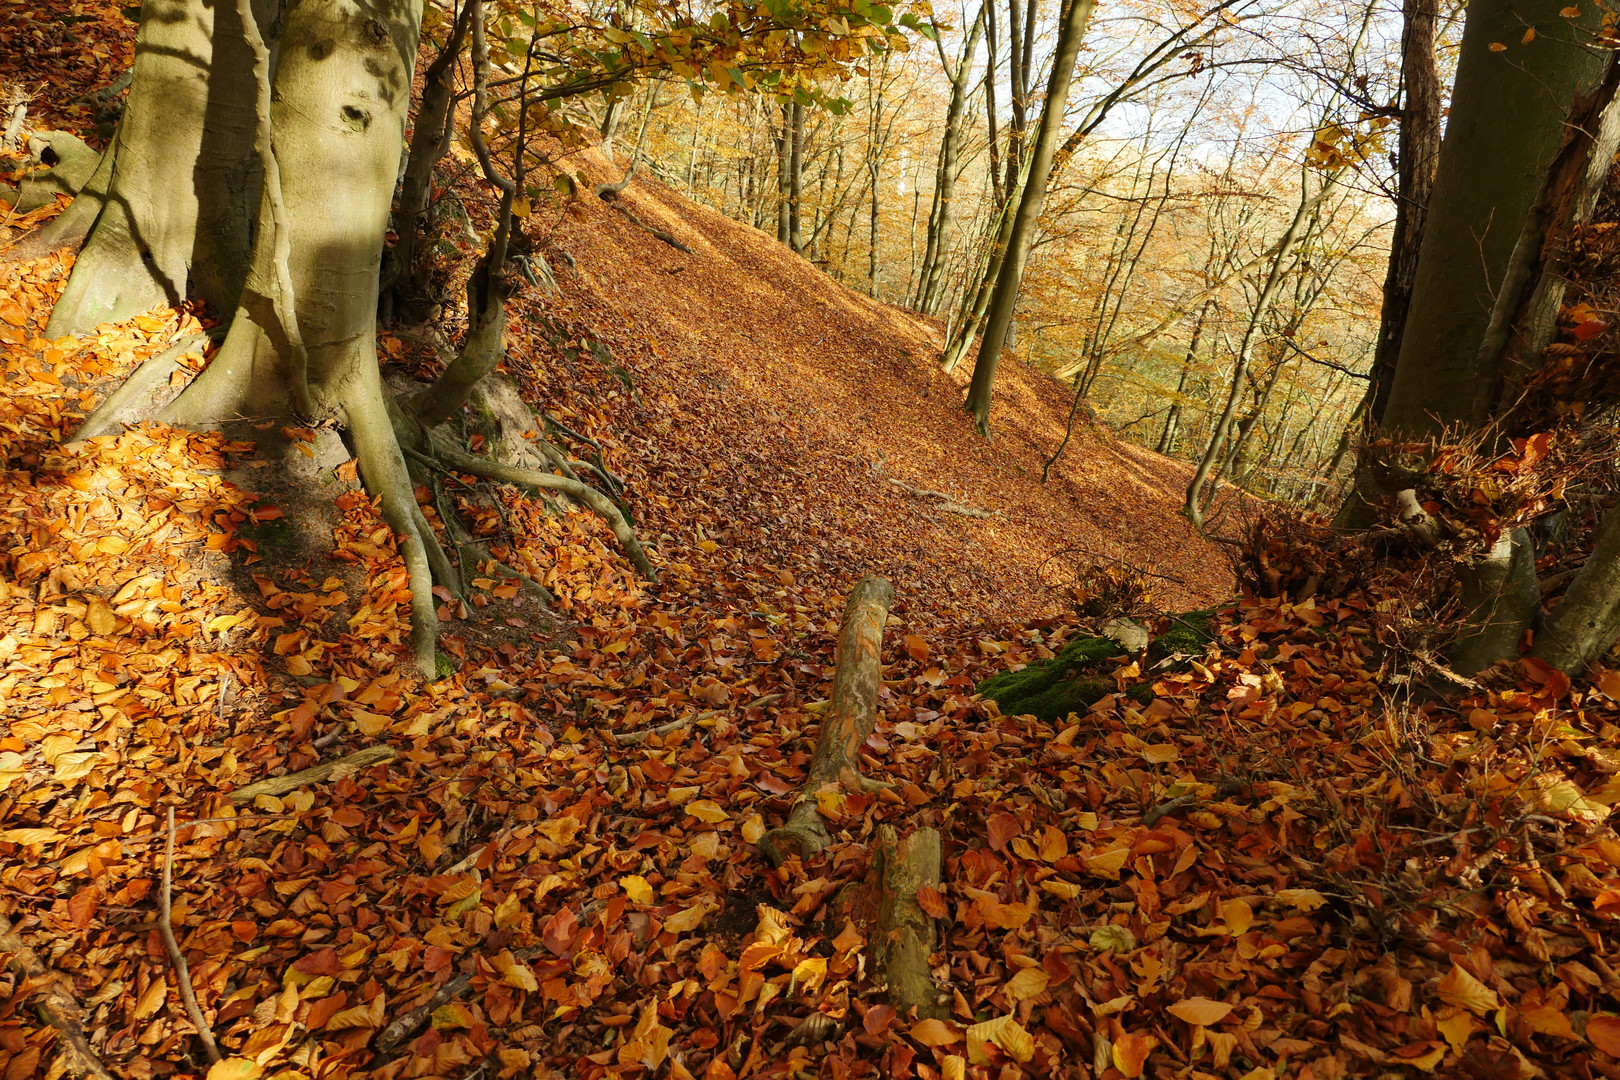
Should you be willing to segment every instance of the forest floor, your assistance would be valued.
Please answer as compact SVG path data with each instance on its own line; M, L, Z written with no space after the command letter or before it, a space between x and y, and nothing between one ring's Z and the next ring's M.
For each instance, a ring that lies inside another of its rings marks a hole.
M1037 483L1070 402L1033 372L1005 370L988 445L960 411L961 381L936 371L937 326L842 289L769 239L638 177L621 197L635 215L693 249L679 252L588 193L535 212L528 229L558 276L560 296L527 289L514 303L510 374L620 478L663 581L642 584L598 520L471 484L450 491L481 532L555 595L544 611L495 573L440 609L456 674L425 686L401 674L409 599L392 538L368 499L340 483L332 554L287 557L272 468L251 441L145 425L115 436L66 443L78 419L139 362L209 320L192 310L156 311L73 342L38 338L72 255L0 264L0 910L10 964L0 980L0 1077L62 1076L75 1062L37 1007L71 996L90 1048L116 1077L209 1076L910 1077L1620 1076L1620 985L1608 944L1620 898L1620 841L1605 822L1619 795L1620 676L1575 688L1543 671L1445 705L1406 702L1400 568L1290 603L1304 574L1282 575L1283 598L1239 600L1225 548L1199 540L1175 514L1187 468L1084 427L1049 485ZM1108 665L1122 692L1056 724L1002 715L973 690L988 675L1050 657L1078 632L1063 587L1076 566L1119 558L1150 574L1165 613L1228 600L1206 653L1158 668L1126 655ZM863 766L895 786L824 803L838 841L815 859L773 871L754 844L791 806L818 731L845 592L873 572L895 582L879 724ZM922 900L943 934L935 975L952 1000L948 1019L918 1021L877 1002L869 930L840 916L835 894L864 875L881 825L942 831L945 881ZM0 11L0 40L32 49L0 49L0 76L41 84L38 115L83 130L95 118L70 97L126 64L130 30L115 7L42 0ZM210 1068L157 927L166 866L172 877L172 926L225 1061ZM382 340L391 367L427 376L444 360L442 339L398 331ZM375 755L314 785L256 794L246 786L369 750ZM618 178L601 155L582 151L559 164L589 182ZM688 726L635 743L618 737L684 717ZM968 518L889 479L993 515ZM1279 569L1320 555L1297 545L1273 551ZM14 240L53 211L1 225Z

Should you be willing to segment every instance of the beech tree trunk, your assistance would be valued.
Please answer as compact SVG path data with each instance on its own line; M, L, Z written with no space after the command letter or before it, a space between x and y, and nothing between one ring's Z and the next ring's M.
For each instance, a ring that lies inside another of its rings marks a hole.
M1620 636L1620 510L1611 509L1604 516L1593 551L1535 637L1532 655L1573 676L1606 654Z
M305 420L334 420L347 427L355 443L364 482L380 498L391 527L399 534L413 596L413 653L424 676L434 676L437 623L426 544L417 523L418 511L376 360L375 327L380 262L403 141L419 28L420 6L408 0L292 0L286 11L271 115L293 260L289 268L298 330L306 349L308 396L317 414ZM200 427L238 416L288 417L297 388L288 331L278 316L273 229L261 228L254 244L249 275L225 342L216 358L163 414L169 422ZM268 202L259 216L268 221Z
M974 417L978 431L987 437L994 380L1001 350L1014 315L1024 269L1033 241L1059 139L1060 129L1074 70L1095 0L1068 0L1056 47L1044 105L1019 204L1011 226L1005 253L987 309L983 338L965 407Z
M120 321L164 303L177 304L188 295L188 284L219 311L230 311L242 286L258 183L258 162L253 141L255 122L253 63L234 4L195 0L148 0L142 5L130 93L117 137L83 196L51 227L50 238L66 240L88 228L89 236L45 331L48 337L85 334L103 322ZM261 25L270 25L276 10L275 0L260 0L253 9Z
M839 641L833 688L823 716L820 736L798 801L784 826L766 833L758 845L776 866L794 855L808 859L832 841L817 804L816 793L831 785L861 785L857 752L874 728L882 679L881 645L883 628L893 596L892 585L885 579L873 576L861 579L849 593Z
M1584 6L1581 18L1561 18L1562 0L1478 0L1469 4L1455 83L1401 346L1380 429L1397 438L1433 438L1452 425L1476 426L1475 390L1498 374L1481 363L1480 348L1492 308L1523 223L1561 141L1563 121L1578 91L1596 82L1604 57L1593 45L1596 9ZM1533 41L1523 42L1527 26L1538 29Z

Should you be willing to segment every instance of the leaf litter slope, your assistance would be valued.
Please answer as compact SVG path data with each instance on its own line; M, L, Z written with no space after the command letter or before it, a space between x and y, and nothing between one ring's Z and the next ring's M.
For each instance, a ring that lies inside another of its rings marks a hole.
M425 688L397 676L408 599L392 539L364 498L342 496L334 566L280 566L253 550L277 511L219 476L251 446L152 426L69 447L59 441L110 383L197 322L187 312L157 312L74 343L36 339L68 263L62 256L7 269L0 596L0 912L73 988L95 1049L120 1077L207 1072L153 924L166 807L179 809L174 922L206 1015L231 1060L222 1075L512 1075L825 1076L1615 1074L1620 986L1604 942L1620 893L1612 740L1620 679L1574 689L1543 673L1450 710L1389 708L1387 596L1363 592L1296 605L1265 599L1230 608L1205 655L1144 674L1136 657L1116 662L1120 688L1147 681L1151 704L1116 696L1059 725L998 716L969 697L984 675L1058 650L1074 629L1045 619L1034 564L1045 555L1035 525L1154 522L1147 493L1182 480L1154 457L1089 443L1069 497L1031 501L1038 449L1017 439L1018 409L1056 426L1062 396L1014 373L994 449L973 442L942 377L929 374L927 324L838 290L768 241L649 186L632 185L635 211L695 248L691 262L587 197L552 234L577 261L558 302L525 301L512 367L555 418L603 443L664 563L666 585L645 591L594 518L547 515L509 493L465 508L494 544L552 589L573 642L536 648L513 583L479 579L468 611L446 602L447 647L466 656L456 676ZM894 787L822 799L842 840L812 864L770 873L751 843L784 815L810 756L844 588L872 570L893 575L904 597L885 640L885 699L864 768ZM947 934L938 972L952 1016L919 1024L877 1003L863 914L834 903L840 885L861 879L875 827L940 827L947 857L942 893L921 898ZM7 1078L61 1071L55 1036L27 1007L37 990L9 974L0 1043ZM377 743L397 757L322 785L236 804L234 789ZM915 486L947 491L1008 519L957 519L874 478L876 465ZM683 717L691 725L632 746L610 736ZM486 649L473 629L492 621L520 633ZM1168 550L1152 568L1199 582ZM630 388L599 359L591 340L606 343ZM1098 473L1130 484L1081 487Z

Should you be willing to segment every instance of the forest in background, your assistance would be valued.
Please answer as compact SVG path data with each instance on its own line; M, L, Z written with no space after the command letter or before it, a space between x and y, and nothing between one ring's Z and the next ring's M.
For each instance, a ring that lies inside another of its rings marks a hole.
M1263 341L1245 379L1238 435L1226 449L1225 477L1254 494L1307 506L1342 494L1357 417L1377 349L1377 326L1399 186L1394 162L1401 102L1401 11L1386 5L1222 5L1215 10L1133 3L1098 14L1063 121L1064 137L1009 340L1014 357L1070 385L1109 426L1144 447L1198 461L1232 384L1235 353L1256 310L1263 261L1307 201L1309 224L1288 250L1280 298L1261 314ZM778 237L835 279L876 298L935 316L956 336L996 243L995 231L1032 140L1050 60L1055 10L1018 5L931 12L943 33L875 59L835 89L848 103L841 113L750 96L693 95L678 78L654 83L583 117L623 165L635 163L682 193ZM1437 29L1433 62L1449 76L1460 24L1451 10Z

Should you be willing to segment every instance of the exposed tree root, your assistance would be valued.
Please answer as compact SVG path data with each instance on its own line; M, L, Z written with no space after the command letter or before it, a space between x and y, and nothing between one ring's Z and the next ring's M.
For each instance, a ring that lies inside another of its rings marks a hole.
M850 592L840 637L832 692L823 717L820 736L800 795L783 826L764 834L758 845L775 866L796 855L807 859L832 842L817 801L817 792L832 785L862 788L857 751L871 734L876 720L878 694L882 684L881 647L882 630L894 593L888 580L876 576L861 579Z
M696 254L693 250L667 231L651 225L641 219L622 203L616 201L611 204L631 222L663 242L687 254Z
M359 467L367 489L380 497L384 517L398 536L400 552L406 566L412 597L412 650L423 677L430 680L437 678L437 616L432 593L433 575L427 546L438 544L431 531L418 528L420 513L388 406L390 399L371 367L371 377L357 381L345 404L348 427L359 461Z
M65 977L48 969L33 950L25 944L8 919L0 915L0 953L7 956L11 965L24 981L14 1005L33 997L33 1006L42 1021L58 1031L66 1044L64 1052L68 1072L75 1077L93 1076L105 1080L114 1079L91 1048L81 1022L82 1010L72 995L63 985Z
M134 372L85 419L71 438L77 440L117 433L123 424L151 418L161 408L157 400L170 385L174 374L183 370L179 363L180 358L190 353L201 353L208 339L203 333L181 338L167 349L146 361Z

